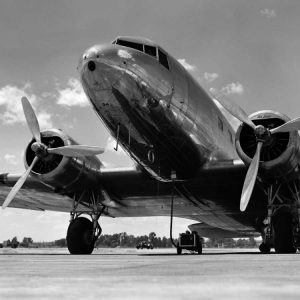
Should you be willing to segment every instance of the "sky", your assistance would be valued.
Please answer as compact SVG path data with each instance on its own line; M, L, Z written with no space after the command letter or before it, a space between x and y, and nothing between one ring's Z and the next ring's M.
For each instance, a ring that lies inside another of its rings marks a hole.
M80 143L105 147L105 153L99 157L107 167L118 166L129 166L134 163L120 149L117 153L113 150L114 142L89 104L80 85L76 68L79 58L84 50L95 44L111 42L115 37L122 35L143 36L155 41L184 65L207 91L226 94L249 113L264 109L279 111L293 118L300 115L300 34L300 2L291 0L213 0L166 0L156 1L134 0L52 0L2 0L0 7L0 173L9 172L15 173L24 171L23 152L31 137L22 112L20 98L26 94L35 108L42 129L51 128L60 128ZM9 208L0 212L0 241L16 236L20 239L27 235L38 241L48 241L64 237L68 226L69 215L65 213L36 212ZM160 236L169 235L169 219L160 217L148 218L126 218L114 219L102 218L100 223L105 234L125 231L130 234L148 234L153 230ZM187 225L195 222L188 220L176 219L174 223L174 235L185 230Z

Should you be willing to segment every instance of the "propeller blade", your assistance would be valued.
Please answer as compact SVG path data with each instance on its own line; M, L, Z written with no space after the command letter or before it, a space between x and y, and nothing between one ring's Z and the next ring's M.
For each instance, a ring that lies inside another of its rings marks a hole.
M38 160L40 158L36 157L35 157L30 166L22 175L12 189L6 198L2 206L2 209L5 209L11 202L22 186L26 180L30 172Z
M256 151L255 156L254 156L247 172L242 192L241 200L240 205L240 209L242 212L246 210L248 204L253 190L257 175L260 160L260 156L261 150L263 144L262 142L258 142Z
M287 132L296 131L300 130L300 118L296 118L296 119L291 120L280 126L276 128L270 130L270 132L271 134L283 132Z
M91 156L100 154L104 153L104 149L96 146L78 145L69 145L71 146L66 146L54 148L48 148L47 151L48 153L57 154L69 157L78 157Z
M223 95L222 96L221 98L220 94L216 99L229 113L242 122L248 124L251 128L255 129L255 125L250 119L246 113L242 108L232 101Z
M24 113L27 123L28 126L33 136L37 142L41 143L41 137L39 124L37 118L33 109L29 101L26 97L22 97L21 99Z

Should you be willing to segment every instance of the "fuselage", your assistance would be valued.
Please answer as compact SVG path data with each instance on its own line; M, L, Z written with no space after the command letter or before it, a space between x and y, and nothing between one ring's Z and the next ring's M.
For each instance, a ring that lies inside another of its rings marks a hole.
M234 143L234 131L214 101L201 87L198 83L177 60L156 44L146 39L139 38L119 37L112 44L98 45L89 49L83 54L78 67L83 87L96 112L110 132L135 161L157 179L163 181L171 180L171 174L175 172L178 179L190 178L206 163L216 161L233 159L237 158Z

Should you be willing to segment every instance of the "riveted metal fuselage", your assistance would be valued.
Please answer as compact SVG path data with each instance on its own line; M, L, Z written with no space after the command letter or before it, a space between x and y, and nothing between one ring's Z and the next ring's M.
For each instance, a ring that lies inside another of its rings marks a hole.
M200 169L202 165L212 160L233 159L237 158L232 137L234 132L216 105L210 97L176 59L167 54L169 67L168 69L154 57L135 49L113 44L95 46L87 50L82 57L78 67L83 87L96 112L110 132L135 161L157 179L167 181L171 179L171 174L174 170L180 179L190 178Z

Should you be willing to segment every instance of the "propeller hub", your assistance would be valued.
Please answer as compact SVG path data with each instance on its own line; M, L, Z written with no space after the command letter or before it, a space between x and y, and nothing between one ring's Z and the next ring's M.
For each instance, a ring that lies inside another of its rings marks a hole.
M257 125L255 128L255 134L257 142L261 142L263 143L267 142L271 140L271 134L269 130L265 127L262 125Z
M35 142L31 145L32 152L33 151L37 157L42 158L46 156L47 156L48 152L47 154L47 148L43 143Z

